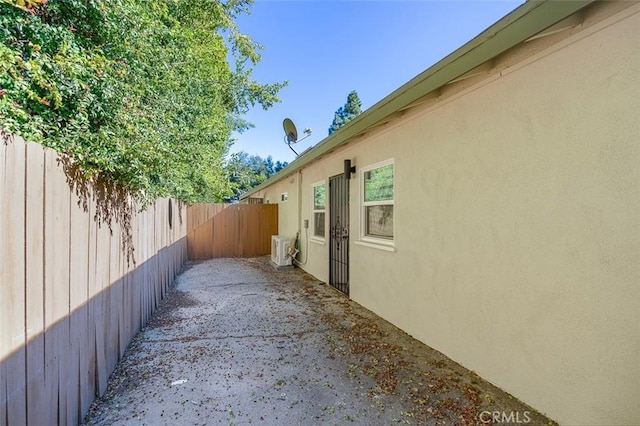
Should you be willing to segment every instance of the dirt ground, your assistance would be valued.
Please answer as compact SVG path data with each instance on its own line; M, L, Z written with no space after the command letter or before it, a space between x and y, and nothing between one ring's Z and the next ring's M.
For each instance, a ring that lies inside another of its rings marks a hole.
M253 424L272 425L349 424L368 425L539 424L552 425L556 423L509 395L350 300L336 290L298 269L275 271L265 257L248 259L220 259L189 263L149 323L134 339L110 380L106 393L93 404L83 425L242 425Z

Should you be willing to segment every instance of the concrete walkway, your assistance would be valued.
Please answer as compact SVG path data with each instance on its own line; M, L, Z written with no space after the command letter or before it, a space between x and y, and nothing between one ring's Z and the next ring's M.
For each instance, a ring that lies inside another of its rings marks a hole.
M273 271L266 258L220 259L189 264L146 328L136 336L111 378L106 394L94 403L84 425L241 425L252 424L275 425L348 424L371 425L406 424L480 424L504 413L513 424L550 424L549 420L515 399L351 301L332 288L299 270Z

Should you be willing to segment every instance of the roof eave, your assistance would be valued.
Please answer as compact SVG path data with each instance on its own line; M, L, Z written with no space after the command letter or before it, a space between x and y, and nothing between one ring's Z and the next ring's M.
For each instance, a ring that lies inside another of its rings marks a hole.
M441 60L381 100L299 157L282 170L241 196L241 200L300 170L319 157L334 149L379 123L389 116L478 66L535 35L585 7L595 0L572 0L566 1L547 0L543 1L529 1L517 8L470 41Z

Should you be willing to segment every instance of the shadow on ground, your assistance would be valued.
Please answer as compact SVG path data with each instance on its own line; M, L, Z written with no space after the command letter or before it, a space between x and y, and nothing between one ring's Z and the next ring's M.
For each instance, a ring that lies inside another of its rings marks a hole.
M480 424L487 423L516 424L555 424L544 416L432 349L423 344L299 269L275 271L266 258L220 259L189 263L149 324L136 336L110 380L106 393L94 403L84 421L85 425L174 425L253 424L276 425L343 424L377 425L400 424Z

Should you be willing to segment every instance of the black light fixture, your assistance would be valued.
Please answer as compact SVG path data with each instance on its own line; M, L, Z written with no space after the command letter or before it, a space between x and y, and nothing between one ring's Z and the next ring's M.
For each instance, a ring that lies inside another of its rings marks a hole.
M351 161L350 159L346 159L345 161L344 159L344 178L347 179L351 179L351 174L356 172L356 166L351 166Z

